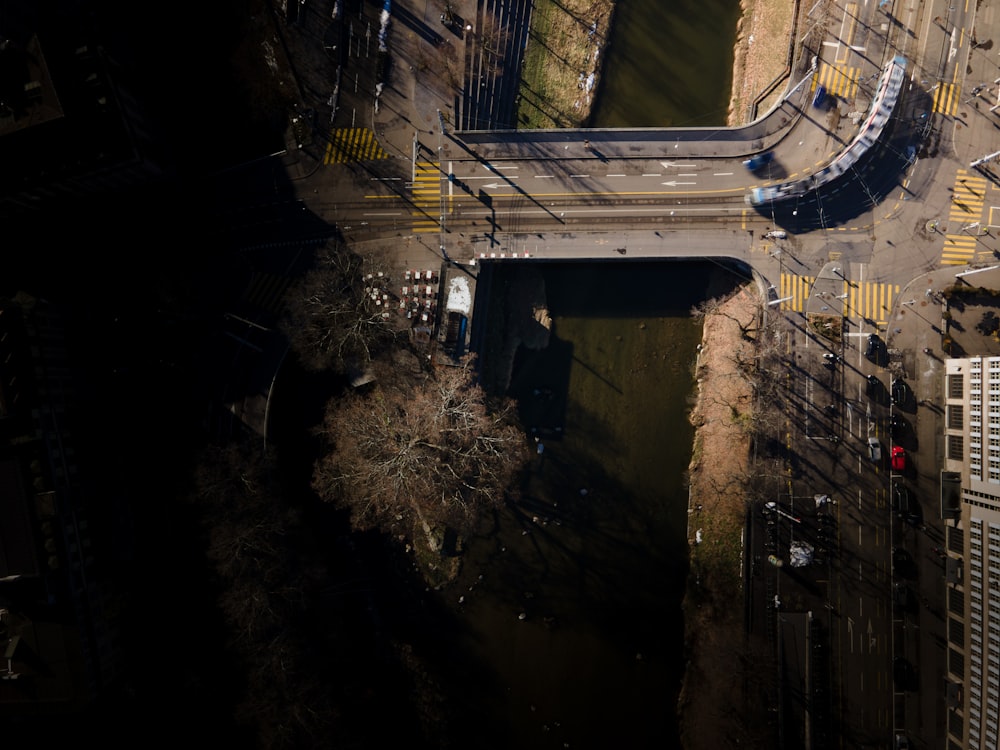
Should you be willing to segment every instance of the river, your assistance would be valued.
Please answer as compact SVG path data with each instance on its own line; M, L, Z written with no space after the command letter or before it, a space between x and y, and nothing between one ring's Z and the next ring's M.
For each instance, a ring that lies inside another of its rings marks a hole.
M605 60L588 126L597 128L642 127L716 126L726 124L732 82L736 28L741 12L739 0L618 0Z
M450 658L468 677L457 700L462 721L476 748L546 748L677 747L676 702L683 671L683 620L680 608L687 572L685 472L690 459L693 431L687 418L693 395L692 369L701 328L688 311L705 296L712 270L706 263L621 262L542 265L554 328L547 349L522 352L515 363L510 391L519 401L525 427L541 444L519 503L496 516L491 527L467 544L461 581L445 590L464 625ZM494 268L498 277L513 270L513 263Z

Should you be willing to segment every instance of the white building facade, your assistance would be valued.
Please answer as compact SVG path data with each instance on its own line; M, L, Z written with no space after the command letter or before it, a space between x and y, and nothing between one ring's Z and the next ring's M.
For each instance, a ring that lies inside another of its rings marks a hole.
M948 654L947 667L949 685L962 688L949 703L948 748L1000 748L1000 357L972 357L945 361L945 455L942 479L942 512L945 517L948 558L947 579ZM960 504L946 508L945 476L953 477L960 488Z

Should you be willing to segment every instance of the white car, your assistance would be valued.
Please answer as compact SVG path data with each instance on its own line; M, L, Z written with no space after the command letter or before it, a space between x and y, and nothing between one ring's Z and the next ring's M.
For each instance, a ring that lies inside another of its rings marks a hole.
M881 446L877 437L868 437L868 448L870 460L875 463L879 463L881 460Z

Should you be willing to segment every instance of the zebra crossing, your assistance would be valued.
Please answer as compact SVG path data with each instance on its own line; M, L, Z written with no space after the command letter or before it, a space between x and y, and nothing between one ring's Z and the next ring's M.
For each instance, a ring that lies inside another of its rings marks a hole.
M780 305L780 311L803 312L812 286L816 278L783 273L780 277L780 289L779 298L783 300Z
M900 290L900 285L876 282L856 282L844 281L840 298L843 302L843 310L845 317L864 318L885 326L894 301ZM779 297L782 301L780 307L781 311L804 312L815 282L815 277L782 273L780 279ZM825 299L823 303L829 307L831 300Z
M829 94L845 98L850 98L854 96L858 87L858 78L860 71L860 66L854 66L824 63L821 62L813 80L813 91L820 85L823 85Z
M876 282L851 282L845 281L842 294L846 294L844 311L845 317L863 318L874 321L881 326L886 324L894 301L900 291L900 285Z
M334 128L330 134L330 139L324 155L324 164L346 163L386 159L391 157L379 144L373 131L368 128Z
M960 90L958 84L952 83L940 83L935 87L932 105L932 111L948 115L955 115L958 109Z
M418 162L415 165L412 189L414 210L412 212L414 233L431 233L440 231L441 193L441 172L440 165L436 162Z
M988 184L987 179L959 168L952 190L952 198L948 216L948 231L945 235L941 261L942 265L963 265L973 262L977 247L977 236L980 229Z
M243 295L243 301L256 309L272 313L276 315L282 312L284 305L284 295L290 283L289 276L254 271Z

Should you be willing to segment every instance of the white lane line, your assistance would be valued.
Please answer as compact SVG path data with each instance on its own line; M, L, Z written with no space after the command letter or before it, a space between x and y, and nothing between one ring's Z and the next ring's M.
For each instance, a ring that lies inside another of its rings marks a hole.
M534 177L537 179L547 179L554 178L554 175L548 174L550 175L535 175Z
M456 179L460 179L464 181L477 180L493 180L497 179L497 175L490 176L474 176L462 177L460 178L456 177ZM517 175L509 175L511 176L504 175L504 179L515 180L521 177Z
M731 176L735 173L729 172L725 172L727 173L713 173L713 176Z
M660 177L663 175L659 173L645 173L641 175L643 176L641 177Z
M374 217L383 216L397 216L402 215L402 212L367 212L362 214L365 216L370 216Z
M624 174L609 174L605 176L608 177L626 177L626 175Z
M514 165L495 165L491 163L486 163L482 166L488 170L504 170L511 169L515 170L520 168Z
M569 176L572 178L588 178L591 176L588 174L570 174Z

